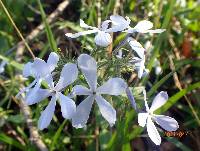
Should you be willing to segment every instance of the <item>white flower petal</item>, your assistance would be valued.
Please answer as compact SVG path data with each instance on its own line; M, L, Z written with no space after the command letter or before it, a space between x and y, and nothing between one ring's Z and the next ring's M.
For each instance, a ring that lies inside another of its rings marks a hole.
M129 27L130 21L130 20L127 16L126 19L124 17L117 15L113 15L109 17L111 18L110 19L112 22L112 27L105 31L108 32L115 32L122 31Z
M115 110L110 103L105 100L102 96L98 95L97 94L95 98L98 105L101 113L104 118L108 121L111 127L115 124L116 118L116 112Z
M122 31L129 27L130 21L130 20L127 16L126 19L124 17L117 15L113 15L109 17L111 18L110 19L112 22L112 27L105 31L108 32L115 32Z
M129 44L131 47L137 54L141 59L145 57L144 54L145 50L141 44L134 39L129 37L128 40Z
M150 114L146 113L138 113L138 124L142 127L144 127L146 125L148 116Z
M0 74L4 72L5 70L5 65L9 63L8 62L3 60L0 64Z
M95 59L90 56L86 54L81 54L78 58L78 65L82 72L87 82L90 87L90 89L94 91L95 89L96 91L97 81L97 64L95 60Z
M124 93L127 87L127 85L123 79L119 78L112 78L110 79L102 85L103 86L98 87L96 92L99 94L106 94L115 95L119 95L123 93L123 91Z
M167 30L163 29L156 29L154 30L148 30L148 33L154 33L152 34L157 33L161 33Z
M42 112L38 122L38 127L40 130L44 130L42 129L47 128L51 121L53 117L55 109L56 103L56 98L54 95L48 105L43 112Z
M61 108L62 116L67 119L71 119L74 114L75 114L76 108L75 102L73 100L66 96L61 93L57 94L59 95L59 99Z
M157 124L161 126L161 127L167 131L176 131L179 127L178 123L175 119L168 116L162 115L154 115L153 119L155 120Z
M167 92L162 91L158 94L157 94L152 103L151 108L150 106L150 111L152 111L152 112L164 105L168 99L168 95Z
M161 138L153 122L149 116L147 119L147 131L150 138L156 145L160 145L161 143Z
M54 83L53 78L51 74L47 75L44 79L47 83L50 88L53 88L54 87Z
M80 20L80 27L87 29L89 28L92 29L96 29L96 27L94 27L87 25L81 18Z
M162 70L161 66L156 66L155 69L155 73L156 75L160 75L162 72Z
M136 70L138 71L138 78L141 79L143 75L143 73L145 69L145 59L144 58L139 62L135 63Z
M145 20L138 22L138 24L133 28L136 32L143 33L147 33L149 29L151 29L153 27L153 23L149 21Z
M49 96L50 96L50 91L46 89L42 89L38 87L35 86L33 89L30 89L25 98L25 102L29 105L31 105L39 102L43 100Z
M43 60L39 58L35 58L33 64L32 63L33 74L37 77L45 77L46 75L50 74L50 68L49 68L47 63Z
M73 127L78 128L82 128L86 126L87 121L89 117L90 111L91 111L92 105L94 101L94 96L89 96L79 104L76 109L76 112L72 118L72 123Z
M25 64L23 68L23 76L25 77L32 76L33 72L32 74L32 67L33 63L29 62Z
M109 20L105 20L107 21L103 21L101 25L101 30L103 31L107 30L108 27L110 22L112 21Z
M142 59L138 57L133 57L129 62L133 64L134 64L138 63L142 61Z
M98 32L98 29L94 29L92 30L84 31L73 34L71 33L67 33L64 35L70 38L75 38L85 35L92 34Z
M96 45L104 47L106 47L112 42L112 38L111 38L110 34L103 31L99 31L97 35L96 35L94 40L96 44Z
M72 90L75 95L91 95L92 94L91 90L90 90L87 88L81 85L77 85L73 87L73 90Z
M47 61L48 67L49 65L49 70L52 72L55 68L56 67L59 60L59 56L54 52L51 52Z
M78 70L76 64L70 63L66 64L65 64L61 72L60 78L58 82L55 87L55 89L59 91L60 90L73 83L77 78L78 74Z
M128 27L128 29L123 32L132 33L136 32L136 29L132 28L133 27Z
M138 73L138 78L140 79L145 76L148 75L149 71L149 70L145 68L145 57L142 59L135 59L139 57L134 57L135 60L133 60L133 63L135 63L135 68Z

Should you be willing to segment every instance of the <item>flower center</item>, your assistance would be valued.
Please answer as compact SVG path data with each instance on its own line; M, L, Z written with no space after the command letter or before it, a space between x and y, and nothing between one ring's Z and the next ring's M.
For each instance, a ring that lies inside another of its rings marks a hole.
M149 116L153 117L153 112L148 112L149 114Z

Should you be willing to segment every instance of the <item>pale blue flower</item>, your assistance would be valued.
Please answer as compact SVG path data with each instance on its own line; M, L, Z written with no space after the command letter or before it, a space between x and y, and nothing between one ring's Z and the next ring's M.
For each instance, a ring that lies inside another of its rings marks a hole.
M22 93L30 91L29 90L29 89L35 86L37 88L39 88L43 80L47 82L53 81L52 77L52 73L55 68L56 67L59 60L59 56L56 53L52 52L49 56L47 62L39 58L35 58L33 62L28 62L28 63L24 65L23 72L23 76L26 78L30 76L34 77L35 79L30 85L19 92L16 96L17 97L19 97Z
M127 40L132 49L135 51L138 57L135 57L129 62L135 65L134 66L138 74L138 78L142 78L142 77L147 75L150 72L148 71L150 70L146 69L145 64L145 51L146 51L141 44L134 39L130 37Z
M180 127L175 119L168 116L162 115L157 115L153 113L154 111L162 106L166 103L168 99L168 95L167 92L163 92L162 90L159 94L157 94L152 103L151 107L149 109L146 99L146 92L145 90L143 91L144 95L144 99L145 103L146 113L139 113L138 116L138 121L139 125L143 127L146 125L147 127L147 131L150 138L156 145L160 145L161 143L161 138L153 122L154 121L164 129L167 131L175 131Z
M73 34L71 33L66 33L65 35L68 37L72 38L76 38L81 36L90 34L97 33L94 40L96 44L97 45L101 46L106 47L112 42L112 39L109 33L106 32L107 28L108 28L109 24L110 21L108 20L104 21L99 28L90 26L86 24L83 20L80 20L80 25L82 28L89 29L89 30L84 31Z
M42 113L39 119L38 124L38 128L41 130L47 127L50 123L54 114L54 112L56 104L56 100L60 100L59 101L61 108L62 116L67 119L71 119L76 110L76 106L74 102L70 97L66 96L61 93L65 87L66 88L69 85L73 83L77 78L78 74L78 70L76 65L71 63L67 63L63 68L61 72L60 78L57 84L54 87L54 82L50 80L46 82L48 83L48 89L43 89L35 87L32 89L30 91L27 95L25 99L26 103L29 105L31 105L37 103L50 96L51 96L51 100L46 108Z
M97 88L97 64L95 60L90 56L86 54L83 54L79 56L78 61L78 66L82 72L90 88L85 87L81 85L76 85L73 89L73 90L76 95L87 95L86 99L81 102L77 107L76 112L73 117L72 120L72 125L77 128L81 128L85 126L89 117L89 115L94 101L95 99L97 103L101 113L104 118L109 122L109 123L111 127L114 123L115 125L116 117L116 112L109 102L108 102L100 95L104 94L115 95L119 95L126 91L125 90L128 85L120 78L111 78L101 86Z
M115 32L122 31L127 28L128 28L130 23L130 20L127 16L126 19L118 15L112 15L111 17L110 15L110 20L103 21L99 28L90 26L86 24L83 20L80 20L80 25L82 28L89 29L89 30L84 31L73 34L71 33L67 33L65 34L66 36L72 38L76 38L85 35L97 33L94 39L96 45L104 47L106 47L112 42L112 38L110 34L110 33ZM112 28L108 28L110 23L112 24L111 27Z

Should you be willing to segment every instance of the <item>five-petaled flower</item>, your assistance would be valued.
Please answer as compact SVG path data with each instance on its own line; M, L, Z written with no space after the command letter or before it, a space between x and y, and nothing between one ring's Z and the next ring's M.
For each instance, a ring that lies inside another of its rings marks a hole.
M147 127L147 131L150 138L156 145L160 145L161 143L161 138L152 120L153 120L164 129L168 131L175 131L180 127L175 119L168 116L162 115L157 115L153 113L154 111L162 106L166 103L168 99L168 95L166 92L162 91L158 94L157 94L152 103L151 107L149 109L146 99L146 92L145 90L143 91L145 104L146 112L147 113L139 113L138 116L138 121L139 125L143 127L146 125Z
M148 74L149 70L148 72L148 69L145 68L145 50L139 42L138 42L134 39L130 37L127 40L132 49L135 51L138 57L133 57L133 58L130 62L132 65L133 63L136 70L138 73L138 78L140 78L147 74Z
M120 78L112 78L110 79L101 86L97 88L97 64L95 60L90 56L86 54L83 54L79 56L78 61L78 66L82 72L90 88L90 89L87 88L81 85L76 85L73 89L74 93L77 95L88 95L88 97L79 104L76 109L76 113L74 115L72 119L72 125L77 128L81 128L85 126L89 117L89 115L94 101L95 99L99 107L101 114L109 123L111 127L115 123L116 119L116 112L109 102L108 102L100 95L104 94L115 95L119 95L126 91L125 90L127 86L125 82Z
M83 28L88 29L90 30L79 32L74 34L70 33L68 33L64 34L68 37L72 38L76 38L80 36L85 35L96 33L97 33L94 40L96 44L97 45L101 46L106 47L112 42L112 39L109 33L106 32L107 28L108 30L109 23L110 21L108 20L104 21L99 28L90 26L86 24L83 20L80 19L80 26Z
M35 58L33 62L28 62L28 63L24 65L23 71L23 75L24 77L28 77L31 76L35 78L35 79L30 85L19 92L16 96L17 97L23 93L24 92L28 92L33 86L36 90L37 89L41 86L41 82L44 81L46 81L47 82L52 80L52 73L55 68L56 67L59 60L59 56L55 53L54 52L50 53L49 57L47 61L47 62L39 58Z
M80 36L85 35L96 33L97 33L94 40L97 46L98 45L103 47L107 47L112 41L112 39L110 33L115 32L121 31L129 27L130 21L130 20L127 16L125 20L123 17L116 15L112 15L111 17L110 15L110 20L103 21L100 27L99 28L90 26L86 24L83 20L80 20L80 25L81 27L86 29L90 29L90 30L79 32L74 34L70 33L68 33L64 34L68 37L72 38L76 38ZM111 28L107 28L109 27L109 23L112 23L112 27Z
M54 112L56 104L56 100L60 100L59 101L61 108L62 116L67 119L71 119L76 110L76 106L74 102L70 97L66 96L61 93L66 87L74 82L77 78L78 74L78 70L76 64L68 63L63 68L61 72L60 78L58 82L54 87L54 84L53 79L51 79L47 81L48 85L48 89L37 88L33 88L27 95L25 99L26 103L29 105L35 104L48 97L51 96L51 100L46 108L42 113L39 119L38 126L38 128L42 130L43 129L47 127L50 123L54 114Z

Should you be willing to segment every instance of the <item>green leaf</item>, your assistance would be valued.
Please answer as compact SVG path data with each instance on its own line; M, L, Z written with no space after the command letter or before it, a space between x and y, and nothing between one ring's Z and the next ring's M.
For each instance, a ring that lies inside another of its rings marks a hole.
M126 117L122 119L122 120L117 123L116 128L117 129L115 133L112 136L107 146L106 150L112 151L113 150L121 150L122 148L124 149L128 149L130 144L129 143L130 139L129 138L129 129L133 120L136 116L136 112L131 108L132 110L126 112Z
M20 114L16 114L18 115L10 115L7 119L8 121L16 124L23 123L24 121L24 117Z
M171 72L165 76L153 86L147 94L148 97L150 97L153 93L157 91L158 88L167 80L172 76L174 72Z
M190 64L191 65L194 67L200 68L200 60L198 59L183 59L181 60L175 60L175 64L176 68L179 67Z
M24 146L20 143L12 138L2 133L0 133L0 141L6 143L15 147L21 150L26 150L25 146Z
M179 141L175 138L169 137L165 138L170 142L171 142L177 147L184 151L193 151L189 148L184 144Z
M58 129L55 134L53 138L53 140L51 144L50 149L51 151L54 150L55 146L55 144L57 144L58 139L60 136L65 124L66 124L66 120L65 119Z
M0 55L0 59L1 59L8 62L9 64L18 69L21 70L23 69L23 64L18 63L4 56Z

